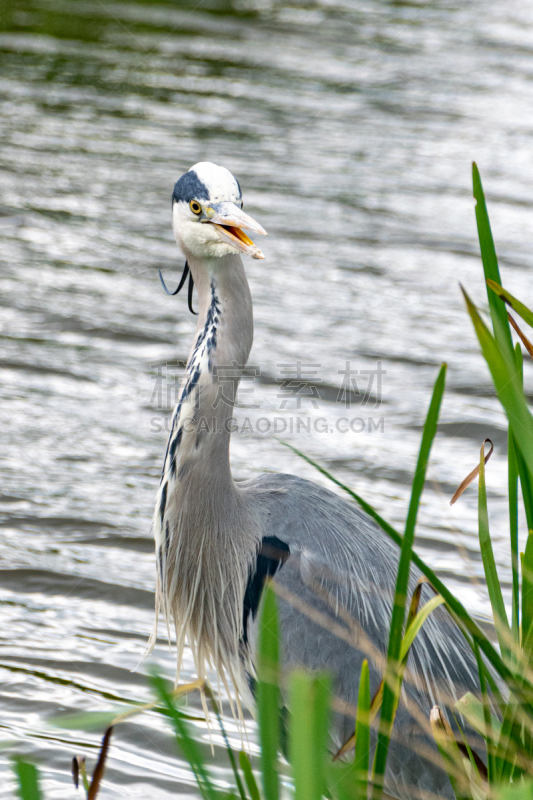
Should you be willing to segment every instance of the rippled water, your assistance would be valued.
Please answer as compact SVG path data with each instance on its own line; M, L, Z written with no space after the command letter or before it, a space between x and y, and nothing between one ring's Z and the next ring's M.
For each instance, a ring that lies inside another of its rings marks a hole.
M152 625L154 576L150 519L165 443L165 421L179 364L187 354L194 326L183 299L164 296L156 273L160 267L172 288L182 266L170 228L170 194L174 180L195 161L211 160L231 168L244 188L246 209L270 231L263 247L267 259L246 263L255 303L256 335L251 361L260 372L241 397L240 432L233 438L233 466L238 479L273 469L324 480L274 439L272 429L326 464L399 526L404 518L421 426L439 363L449 363L448 388L420 520L418 549L480 614L487 611L476 541L476 495L473 489L451 510L448 497L477 460L479 444L487 434L497 445L487 473L499 565L509 581L505 492L505 427L460 297L459 280L485 305L470 186L470 162L476 158L482 171L506 286L518 295L531 295L533 72L533 12L528 2L400 2L215 0L176 4L117 2L22 0L0 4L1 323L0 598L2 613L2 738L22 738L21 750L41 763L48 798L76 798L68 772L73 753L97 748L98 734L55 730L49 722L59 711L112 708L112 698L146 698L145 663L134 673ZM176 756L166 725L152 714L117 729L102 797L164 798L193 792L192 775ZM299 410L278 381L295 377L298 360L307 388ZM347 410L338 397L347 363L358 370ZM161 639L152 659L171 677L174 659ZM1 797L12 797L8 758L1 762ZM226 763L215 736L217 777L227 779ZM378 369L385 370L379 407L377 381L359 371Z

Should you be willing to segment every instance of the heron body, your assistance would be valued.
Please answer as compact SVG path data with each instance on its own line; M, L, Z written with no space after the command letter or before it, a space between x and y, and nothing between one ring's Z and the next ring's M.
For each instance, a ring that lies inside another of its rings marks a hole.
M247 697L254 668L258 605L266 578L272 578L278 590L283 666L303 666L312 670L327 670L332 674L337 702L332 735L337 748L352 734L362 659L370 659L372 692L377 688L386 651L399 550L365 513L326 489L290 474L270 474L236 484L231 475L229 452L232 415L237 390L253 341L252 301L240 253L263 259L263 254L241 229L264 233L260 225L242 211L242 194L238 183L228 170L203 161L178 180L173 194L173 226L177 242L185 256L198 293L198 323L170 433L153 521L157 559L156 610L175 626L179 669L187 640L200 678L213 666L224 681L228 675L237 697ZM477 685L476 663L460 631L441 607L429 617L411 648L407 675L390 748L385 787L390 796L401 799L454 796L428 731L429 712L434 703L446 707ZM421 576L412 567L411 588ZM429 586L424 588L422 601L432 596Z

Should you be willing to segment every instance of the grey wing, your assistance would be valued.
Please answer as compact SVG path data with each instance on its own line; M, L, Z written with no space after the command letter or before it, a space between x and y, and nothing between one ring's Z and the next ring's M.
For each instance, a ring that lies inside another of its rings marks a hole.
M284 664L289 667L299 665L314 670L328 670L333 676L335 693L347 710L336 714L334 723L334 746L339 747L353 732L353 709L356 705L360 670L364 657L369 660L372 693L377 689L386 652L399 549L363 511L320 486L292 475L277 474L262 476L241 486L259 518L264 537L276 538L288 546L290 554L275 574L279 605ZM429 731L429 714L434 703L448 708L467 691L478 691L476 662L462 634L444 609L438 608L426 621L410 652L402 702L399 709L388 761L387 790L395 797L411 798L424 791L442 797L453 797L449 781L438 766L439 758ZM414 589L421 574L412 566L410 594ZM434 595L427 585L422 592L421 605Z

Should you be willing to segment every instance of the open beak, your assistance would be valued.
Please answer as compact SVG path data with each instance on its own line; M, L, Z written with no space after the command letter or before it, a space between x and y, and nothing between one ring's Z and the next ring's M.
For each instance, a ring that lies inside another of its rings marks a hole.
M243 228L263 235L267 235L264 228L232 202L222 202L213 205L204 211L208 218L204 221L214 225L221 240L234 246L238 251L246 254L256 259L261 259L265 258L262 252L244 232Z

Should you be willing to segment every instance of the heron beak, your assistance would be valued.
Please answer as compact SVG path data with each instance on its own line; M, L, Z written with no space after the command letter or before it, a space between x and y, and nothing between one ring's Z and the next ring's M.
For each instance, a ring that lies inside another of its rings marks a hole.
M221 202L204 209L207 219L204 221L214 225L221 240L235 247L238 251L246 254L256 259L264 259L265 257L262 252L244 232L243 228L263 235L267 235L264 228L232 202Z

